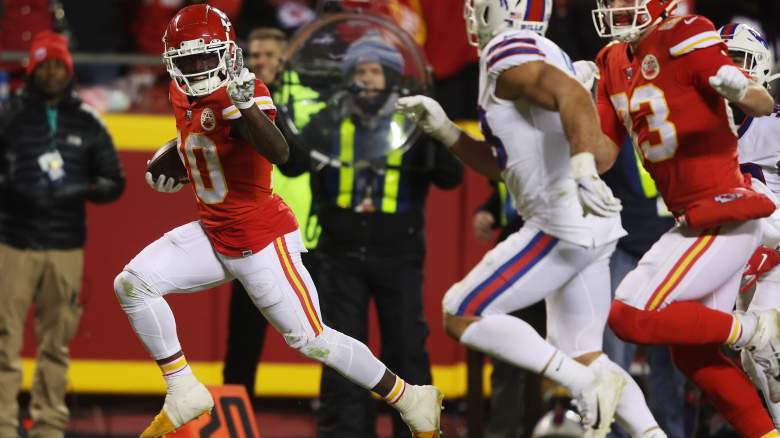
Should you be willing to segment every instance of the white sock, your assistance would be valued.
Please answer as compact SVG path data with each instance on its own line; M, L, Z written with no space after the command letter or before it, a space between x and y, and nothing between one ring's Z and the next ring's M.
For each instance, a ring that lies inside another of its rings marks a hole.
M540 374L544 371L545 376L565 386L574 393L579 393L591 384L594 378L593 371L570 358L545 341L531 326L521 319L508 315L489 315L469 325L460 337L460 342L469 347L524 369Z
M738 349L744 347L749 342L753 335L757 326L758 318L756 314L737 311L733 313L733 321L730 336L726 343L731 346Z
M609 368L616 370L623 374L626 382L617 409L616 414L617 420L629 435L633 437L640 437L648 430L659 427L647 405L646 400L641 389L632 377L622 367L611 361L604 353L595 360L589 367Z
M296 345L293 341L291 345L309 358L319 361L335 370L354 383L366 389L371 390L378 384L387 369L385 365L377 359L366 345L352 338L329 327L325 326L321 334L304 345Z

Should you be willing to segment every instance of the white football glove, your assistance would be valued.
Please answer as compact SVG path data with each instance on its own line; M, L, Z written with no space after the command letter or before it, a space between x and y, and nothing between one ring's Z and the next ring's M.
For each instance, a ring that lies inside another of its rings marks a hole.
M570 161L571 175L576 182L578 187L578 198L586 213L591 213L597 216L608 217L618 214L622 209L622 205L620 200L614 196L608 185L599 177L596 166L595 159L592 153L586 152L581 152L571 157Z
M396 109L408 118L418 124L424 132L443 143L445 146L450 147L459 139L461 132L459 128L449 119L443 109L438 102L424 95L417 95L399 98L396 104Z
M715 76L710 76L709 81L710 85L720 94L728 100L735 103L739 102L746 94L750 81L739 68L732 65L725 65L720 67Z
M255 75L243 66L243 59L241 51L239 49L236 58L236 65L234 66L229 55L226 60L226 68L229 79L227 85L227 93L232 103L239 109L246 109L254 106Z
M172 177L167 177L164 175L159 175L156 182L153 180L153 176L150 172L146 172L145 179L148 185L153 189L159 192L164 193L174 193L178 191L183 187L183 183L179 183Z
M594 82L600 78L600 73L596 64L591 61L581 60L573 63L573 67L575 71L574 77L589 91L593 88Z

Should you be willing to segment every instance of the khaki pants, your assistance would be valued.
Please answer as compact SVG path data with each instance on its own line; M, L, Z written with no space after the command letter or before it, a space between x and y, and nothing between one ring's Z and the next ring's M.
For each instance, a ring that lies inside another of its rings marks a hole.
M0 438L17 437L18 419L17 395L22 381L20 352L22 347L24 323L31 303L35 305L35 325L37 344L36 370L31 393L30 411L33 422L30 437L62 437L69 417L69 412L65 404L65 396L69 358L69 343L76 331L81 312L78 297L83 274L83 250L22 250L0 243Z

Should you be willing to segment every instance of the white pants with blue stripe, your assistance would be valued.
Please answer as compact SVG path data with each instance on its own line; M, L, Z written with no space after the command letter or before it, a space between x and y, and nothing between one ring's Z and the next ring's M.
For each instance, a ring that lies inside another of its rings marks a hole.
M604 329L611 304L610 287L609 259L616 246L616 242L592 248L588 248L557 239L532 226L526 225L487 253L465 278L451 287L443 298L443 309L449 314L459 316L484 316L498 314L507 314L526 307L544 299L547 307L547 340L570 357L601 350Z

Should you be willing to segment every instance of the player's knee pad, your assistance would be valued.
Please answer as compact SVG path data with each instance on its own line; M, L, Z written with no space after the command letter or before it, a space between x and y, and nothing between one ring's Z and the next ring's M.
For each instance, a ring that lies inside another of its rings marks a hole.
M348 349L350 345L341 345L340 333L324 325L322 332L317 336L310 334L297 335L291 334L284 335L287 344L308 358L324 363L327 365L338 361L338 356Z
M128 310L137 305L143 302L144 298L154 294L145 284L142 279L135 274L126 270L122 270L114 279L114 291L123 309Z

